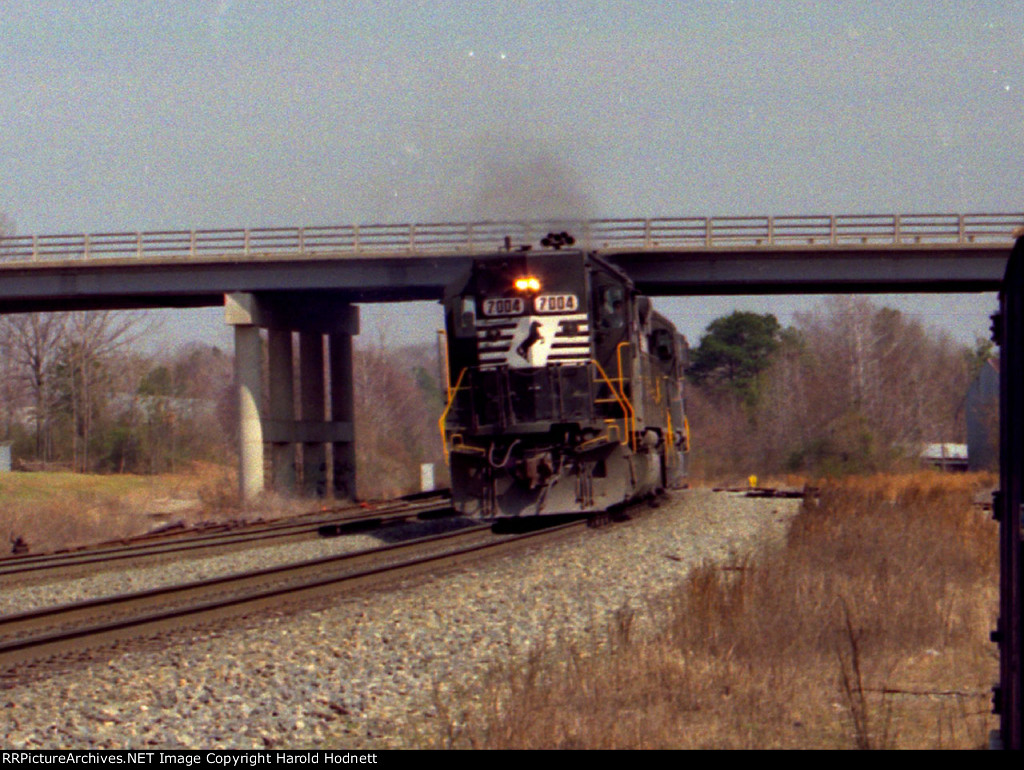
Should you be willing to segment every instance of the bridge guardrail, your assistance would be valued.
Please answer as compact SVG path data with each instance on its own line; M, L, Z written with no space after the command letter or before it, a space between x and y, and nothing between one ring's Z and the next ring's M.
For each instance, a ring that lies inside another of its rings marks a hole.
M1010 243L1014 232L1024 227L1024 213L978 214L888 214L796 216L698 217L532 222L499 221L223 229L10 236L0 238L0 265L32 265L51 261L119 259L194 259L216 257L291 257L339 255L474 253L504 249L507 237L512 246L536 242L549 231L568 231L585 247L600 249L714 248L747 247L837 246Z

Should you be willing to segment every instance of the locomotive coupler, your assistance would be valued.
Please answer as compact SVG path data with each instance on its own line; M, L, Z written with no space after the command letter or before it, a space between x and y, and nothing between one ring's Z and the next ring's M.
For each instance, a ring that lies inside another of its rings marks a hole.
M554 465L550 452L546 451L541 453L531 454L523 459L520 466L523 475L529 483L531 491L546 484L547 480L554 474Z

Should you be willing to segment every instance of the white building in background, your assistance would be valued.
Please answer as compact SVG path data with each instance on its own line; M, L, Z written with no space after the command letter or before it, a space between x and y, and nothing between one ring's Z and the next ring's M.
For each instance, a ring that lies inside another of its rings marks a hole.
M922 463L940 470L949 471L968 471L968 448L967 444L945 443L926 444L920 454Z

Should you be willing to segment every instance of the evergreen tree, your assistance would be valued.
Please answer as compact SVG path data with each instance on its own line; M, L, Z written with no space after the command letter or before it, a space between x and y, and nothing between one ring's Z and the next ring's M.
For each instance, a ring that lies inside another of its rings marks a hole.
M770 367L773 354L780 346L783 330L774 315L735 311L731 315L716 319L707 328L707 333L702 336L700 344L692 353L688 376L694 383L715 390L726 390L736 395L748 406L757 405L759 376Z

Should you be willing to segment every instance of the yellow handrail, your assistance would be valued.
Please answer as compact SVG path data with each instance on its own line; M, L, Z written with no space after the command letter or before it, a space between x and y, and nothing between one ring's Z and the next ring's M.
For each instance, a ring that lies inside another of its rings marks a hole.
M675 455L676 453L674 432L671 415L671 404L666 405L666 426L665 447L665 454L666 464L670 455Z
M442 440L443 454L446 465L450 465L449 458L449 453L445 428L445 424L447 416L454 402L454 399L459 389L464 376L468 370L465 366L461 371L454 387L449 389L447 404L440 417L438 424Z
M611 393L622 409L624 414L624 432L628 431L629 417L631 410L631 405L620 396L609 378L601 366L595 359L591 359L591 363L593 363L601 377L607 384ZM635 440L635 436L631 434L631 445L634 451L636 451Z
M629 401L614 385L601 366L596 360L590 359L596 370L607 385L614 399L619 405L623 412L624 432L630 432L630 447L636 452L635 419L635 414ZM450 456L445 427L447 416L453 406L455 398L460 389L468 368L464 367L460 372L454 387L449 388L447 403L438 421L438 425L442 440L443 455L446 465L450 464ZM632 423L634 430L628 430ZM604 401L603 398L596 401Z
M635 413L630 400L626 395L624 391L624 377L623 373L621 352L622 348L631 344L629 341L623 341L618 344L616 348L616 354L618 370L618 381L620 394L628 409L628 418L629 422L628 426L630 435L630 445L634 452L637 451L636 442L636 422Z

